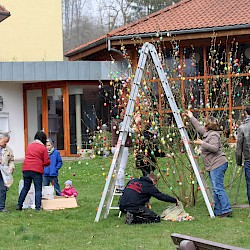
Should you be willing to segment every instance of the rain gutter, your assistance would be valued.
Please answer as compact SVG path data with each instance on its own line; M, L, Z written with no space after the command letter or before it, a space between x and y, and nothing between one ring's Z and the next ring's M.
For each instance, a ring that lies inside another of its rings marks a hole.
M233 30L250 28L250 24L244 24L242 25L227 26L215 27L203 28L197 29L181 30L173 31L169 31L159 32L159 34L163 36L168 35L168 36L171 35L171 36L176 35L188 34L201 33L212 32L228 30ZM118 36L109 37L108 40L118 40L122 39L124 40L129 39L140 36L142 38L155 36L156 32L152 32L150 33L134 34L130 35Z
M163 36L169 36L187 34L203 33L208 32L214 32L219 31L245 29L250 28L250 24L244 24L240 25L236 25L226 26L214 27L195 29L184 30L168 31L161 32L159 33ZM108 44L108 51L112 50L111 49L111 41L116 40L125 40L133 38L140 36L142 38L151 37L155 36L156 32L153 32L149 33L145 33L128 35L120 36L115 36L103 38L98 41L91 44L83 48L67 54L64 56L69 57L79 53L102 44L105 42L109 43Z

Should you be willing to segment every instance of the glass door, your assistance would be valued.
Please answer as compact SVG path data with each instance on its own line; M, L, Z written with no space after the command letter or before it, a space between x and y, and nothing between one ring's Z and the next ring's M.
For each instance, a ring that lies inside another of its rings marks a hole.
M51 138L54 143L55 148L59 150L64 150L64 133L63 104L63 100L62 89L60 88L50 88L48 89L47 90L47 97L48 127L48 137Z
M40 89L37 89L33 90L27 90L27 132L28 138L27 139L28 144L32 142L37 131L43 129L42 124L42 90Z

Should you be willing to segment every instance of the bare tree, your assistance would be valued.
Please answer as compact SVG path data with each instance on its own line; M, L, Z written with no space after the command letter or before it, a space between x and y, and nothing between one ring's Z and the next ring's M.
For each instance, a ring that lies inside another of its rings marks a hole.
M88 3L91 3L87 0L63 0L63 25L64 47L64 52L65 52L79 45L94 39L103 34L107 31L101 23L98 20L97 22L95 17L90 14L93 12L89 12L89 8Z
M181 0L123 0L96 0L102 25L108 27L108 31L110 31L117 27L122 26L148 15L154 12L164 8L180 1Z
M132 0L96 0L97 6L98 6L99 14L101 18L103 26L107 26L108 30L109 31L110 31L120 26L122 26L128 23L130 19L131 12L131 8L134 1Z
M140 18L179 1L180 0L109 0L63 0L63 20L64 42L64 52L76 46L92 40L114 29L127 24ZM95 14L90 7L87 6L91 4L97 9L98 14Z

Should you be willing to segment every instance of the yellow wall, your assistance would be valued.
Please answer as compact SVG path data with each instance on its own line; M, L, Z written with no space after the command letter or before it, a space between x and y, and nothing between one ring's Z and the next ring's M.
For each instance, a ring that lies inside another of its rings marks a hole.
M0 0L0 4L6 8L12 15L0 24L0 61L63 61L63 45L62 22L62 11L61 0Z

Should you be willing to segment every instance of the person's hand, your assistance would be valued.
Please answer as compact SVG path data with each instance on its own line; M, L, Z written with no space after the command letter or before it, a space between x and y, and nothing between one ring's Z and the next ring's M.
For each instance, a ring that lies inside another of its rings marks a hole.
M203 144L203 141L202 140L198 138L198 139L194 141L194 144L201 145Z
M13 174L14 172L14 168L12 167L11 166L9 172L10 170L10 174Z
M189 117L189 118L193 117L193 113L189 110L187 110L185 114L187 114L185 115Z
M176 206L180 206L182 204L177 198Z

